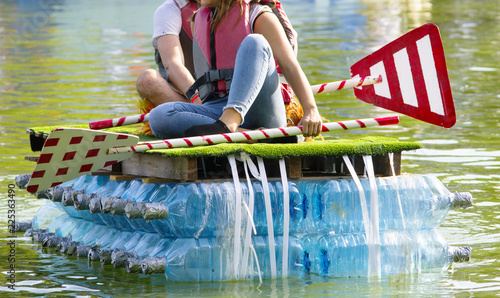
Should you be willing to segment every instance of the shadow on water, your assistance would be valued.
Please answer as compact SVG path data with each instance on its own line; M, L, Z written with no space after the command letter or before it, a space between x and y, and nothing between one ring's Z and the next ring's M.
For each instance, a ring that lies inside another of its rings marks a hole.
M149 276L127 273L122 269L87 265L87 260L68 257L45 249L18 234L16 249L16 296L80 295L111 296L171 295L184 296L269 296L354 295L359 296L416 295L492 294L499 290L498 273L499 236L500 153L499 148L500 90L496 81L500 74L500 58L498 54L500 25L500 8L496 1L448 0L391 1L354 0L344 1L328 0L286 1L284 5L292 22L299 33L299 59L312 85L349 78L349 66L409 30L429 22L436 23L440 29L447 58L447 64L458 117L456 127L446 130L404 116L399 126L325 135L329 138L356 138L366 134L394 137L398 139L423 142L423 149L403 154L403 172L437 175L451 191L469 191L475 196L475 206L466 210L451 212L439 230L451 245L471 245L473 249L472 262L453 265L448 271L410 276L393 276L379 280L369 280L361 278L325 279L318 277L298 280L294 279L258 282L194 283L168 283L163 276ZM2 105L0 112L0 158L2 167L0 175L0 193L5 194L16 175L32 172L33 164L23 159L37 154L30 152L26 129L35 126L81 123L136 113L135 79L142 69L154 66L150 38L152 31L152 14L162 0L142 2L129 0L87 1L39 0L7 1L0 2L0 97ZM316 97L321 113L330 120L339 120L380 116L393 114L355 99L351 91L343 91ZM16 219L29 220L42 203L23 191L16 190ZM8 199L6 194L0 200L0 238L8 243L7 219ZM9 255L10 248L2 244L0 254ZM7 268L8 263L3 260L1 268ZM2 269L3 276L8 276L8 270ZM8 291L1 283L0 292Z

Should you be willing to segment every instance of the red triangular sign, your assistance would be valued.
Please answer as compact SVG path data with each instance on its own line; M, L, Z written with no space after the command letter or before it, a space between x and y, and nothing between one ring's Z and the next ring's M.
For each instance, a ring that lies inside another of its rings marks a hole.
M429 123L447 128L452 127L456 121L454 105L446 65L444 53L438 27L434 24L426 24L398 38L377 51L359 61L351 67L351 77L377 76L382 75L383 82L378 84L355 89L355 96L361 100L389 110L395 111Z

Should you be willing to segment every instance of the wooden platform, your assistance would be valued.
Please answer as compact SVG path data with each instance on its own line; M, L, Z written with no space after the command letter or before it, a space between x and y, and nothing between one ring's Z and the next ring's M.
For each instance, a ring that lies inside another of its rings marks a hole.
M131 158L93 173L95 175L109 175L115 180L120 181L141 178L146 182L152 183L169 182L216 181L233 180L227 157L178 157L172 158L164 157L159 154L149 154L135 153ZM288 178L298 180L312 178L320 178L324 179L350 175L342 157L325 156L315 157L286 157L285 161ZM372 156L376 176L388 176L392 175L389 158L386 154L385 156ZM271 179L280 177L278 161L273 159L264 159L267 175ZM358 175L365 175L365 168L362 156L350 156L351 163L353 164ZM394 153L394 167L397 176L401 173L401 153ZM244 177L244 168L239 166L240 177ZM37 157L26 157L26 160L37 161Z

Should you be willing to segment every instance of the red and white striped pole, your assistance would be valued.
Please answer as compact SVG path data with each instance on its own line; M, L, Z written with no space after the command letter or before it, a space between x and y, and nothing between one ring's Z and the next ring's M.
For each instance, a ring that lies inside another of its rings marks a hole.
M311 86L311 89L314 94L318 94L326 92L342 90L344 89L371 85L382 82L382 76L375 77L373 76L365 76L367 77L356 78L352 78L352 79L334 82L316 85ZM101 129L122 126L140 123L144 122L148 122L149 114L142 114L140 115L135 115L104 120L89 123L90 129Z
M139 143L134 146L113 147L108 149L108 154L124 153L129 152L142 152L153 149L164 149L199 146L233 142L242 142L247 141L298 135L302 134L302 127L298 126L277 128L220 134L185 138L170 139L151 142ZM399 124L399 116L389 116L391 117L373 118L324 123L322 127L323 132L338 130L343 130Z
M372 76L368 76L359 78L354 78L347 80L340 81L311 86L313 94L319 94L325 92L335 91L344 89L364 86L376 84L382 82L382 77L380 74L378 77Z
M149 117L149 113L145 113L147 114L135 115L129 116L99 121L89 123L90 130L91 129L95 129L95 130L114 127L123 126L127 125L140 123L144 122L148 122Z

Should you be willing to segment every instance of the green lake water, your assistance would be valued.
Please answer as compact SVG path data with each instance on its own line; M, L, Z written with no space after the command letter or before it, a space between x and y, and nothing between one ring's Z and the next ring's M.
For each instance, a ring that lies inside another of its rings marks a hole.
M470 245L473 250L471 262L454 264L445 272L384 277L380 279L311 277L306 280L290 279L264 282L182 283L167 282L164 277L129 274L123 269L88 265L86 259L78 259L45 250L20 234L16 240L16 292L7 289L9 242L7 226L9 186L17 175L31 173L34 163L25 160L25 156L37 156L30 149L26 128L43 125L76 124L136 113L135 79L143 69L154 66L150 37L152 33L152 14L161 1L105 0L68 1L64 0L1 0L0 5L0 239L0 296L85 296L89 297L188 296L364 296L491 296L500 292L500 191L500 88L497 81L500 77L500 2L483 0L378 0L312 1L284 0L284 5L299 35L299 59L312 85L349 78L349 69L352 64L411 29L430 22L440 27L457 115L457 125L447 130L404 116L398 126L325 134L326 138L356 138L368 135L388 136L402 140L422 142L423 149L403 154L403 172L418 174L435 174L452 191L470 191L475 199L473 208L451 211L439 230L451 245ZM322 115L331 121L390 115L394 113L370 105L356 99L351 90L316 96ZM43 203L21 190L15 190L16 220L30 220Z

